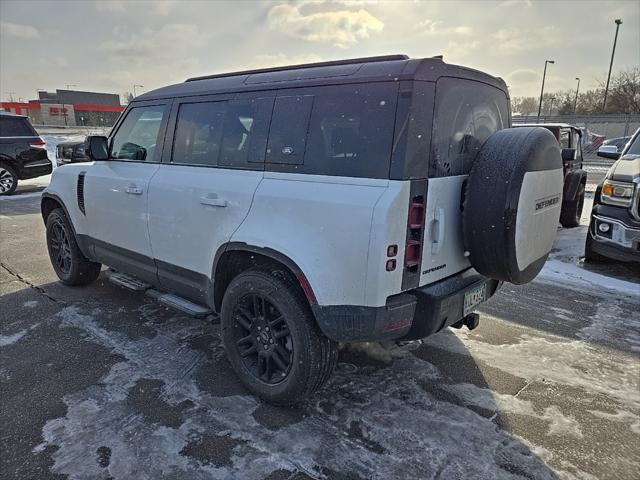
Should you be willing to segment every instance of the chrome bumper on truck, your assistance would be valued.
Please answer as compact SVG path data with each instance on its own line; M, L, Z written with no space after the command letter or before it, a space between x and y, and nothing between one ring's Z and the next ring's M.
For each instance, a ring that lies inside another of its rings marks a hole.
M323 333L332 340L344 342L398 340L412 340L424 338L460 321L481 303L494 295L501 283L497 280L488 279L471 268L456 275L432 284L389 297L385 306L379 307L367 307L348 305L326 306L313 305L312 309Z
M593 240L592 247L594 251L602 255L621 261L630 261L640 262L640 226L635 227L626 224L623 220L607 216L594 214L589 234Z

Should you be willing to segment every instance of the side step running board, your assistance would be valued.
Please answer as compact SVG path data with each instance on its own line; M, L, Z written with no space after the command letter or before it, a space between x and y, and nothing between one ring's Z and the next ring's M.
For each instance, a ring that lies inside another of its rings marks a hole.
M141 291L143 292L151 288L151 285L141 281L135 278L116 271L109 270L107 274L109 281L115 285L135 291Z
M112 270L107 270L107 276L110 282L116 285L133 291L144 292L149 296L156 299L162 304L178 310L197 318L202 318L213 314L212 310L206 306L200 305L173 294L164 293L153 289L151 285L144 282L134 277Z

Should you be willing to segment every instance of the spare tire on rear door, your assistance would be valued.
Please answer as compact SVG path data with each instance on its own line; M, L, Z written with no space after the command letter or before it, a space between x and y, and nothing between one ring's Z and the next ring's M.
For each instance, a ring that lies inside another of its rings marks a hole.
M539 273L551 249L556 235L562 202L563 178L561 154L557 140L548 129L532 127L505 129L497 132L487 139L474 160L464 192L463 215L464 243L471 263L476 270L487 277L517 284L528 283Z

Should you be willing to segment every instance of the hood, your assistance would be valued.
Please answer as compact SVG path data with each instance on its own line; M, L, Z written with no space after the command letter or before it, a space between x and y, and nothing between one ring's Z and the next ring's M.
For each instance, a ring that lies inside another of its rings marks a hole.
M633 182L634 178L640 177L640 155L625 155L614 163L607 174L607 178L617 181L626 182Z

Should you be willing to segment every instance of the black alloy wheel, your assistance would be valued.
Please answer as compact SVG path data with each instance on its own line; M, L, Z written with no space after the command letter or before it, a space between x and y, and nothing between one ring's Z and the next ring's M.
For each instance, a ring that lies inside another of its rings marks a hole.
M67 233L60 219L56 219L51 226L50 237L50 248L52 260L60 271L64 274L69 274L71 269L72 262L71 247Z
M249 372L260 381L272 385L282 382L291 369L293 354L293 343L290 331L285 318L274 305L263 296L257 293L244 295L237 303L233 312L234 324L233 332L236 347L244 365Z

